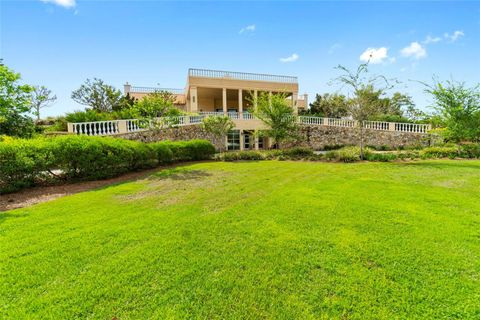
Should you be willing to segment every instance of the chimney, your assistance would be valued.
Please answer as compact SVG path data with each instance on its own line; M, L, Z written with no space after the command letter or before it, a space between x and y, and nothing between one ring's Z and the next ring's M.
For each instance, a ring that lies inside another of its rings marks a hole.
M128 92L129 94L131 90L131 86L128 82L128 80L124 86L124 95L128 94Z

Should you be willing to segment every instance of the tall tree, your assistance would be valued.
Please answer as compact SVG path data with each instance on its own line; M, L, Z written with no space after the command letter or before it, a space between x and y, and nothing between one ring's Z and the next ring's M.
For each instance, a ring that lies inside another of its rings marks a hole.
M107 84L102 80L97 78L92 79L94 80L87 79L84 84L81 85L80 88L72 92L71 97L74 101L78 103L89 107L96 111L103 112L111 112L120 101L122 95L120 91L111 86Z
M378 113L379 105L378 97L381 97L388 90L392 89L397 81L394 79L388 79L382 75L369 75L368 62L359 65L355 71L352 71L341 65L337 66L336 69L340 71L341 75L334 79L334 81L350 89L352 96L349 106L349 113L356 122L357 120L360 133L360 156L362 160L364 157L364 122Z
M56 95L52 94L52 91L47 88L44 86L35 86L32 92L32 98L31 96L32 101L31 101L33 112L37 117L37 120L40 120L40 110L49 106L54 103L57 99Z
M31 94L33 87L20 83L21 77L19 73L16 73L0 62L0 135L3 134L14 136L27 137L33 133L34 128L32 119L28 115L31 109Z
M316 94L315 100L310 105L309 113L319 116L323 117L334 118L338 118L342 117L347 116L348 112L348 100L345 95L339 94L334 93L334 94L325 93L324 95Z
M252 105L257 106L256 110L253 111L256 117L262 121L269 129L261 130L259 134L272 138L275 145L279 148L282 143L295 138L298 129L297 118L292 107L290 105L286 98L286 94L274 94L260 93L256 99L254 97Z
M466 87L465 83L452 81L440 82L434 78L434 84L426 86L425 92L429 94L433 97L433 107L437 114L445 125L447 130L447 138L456 141L466 140L475 141L480 141L480 84L470 88Z

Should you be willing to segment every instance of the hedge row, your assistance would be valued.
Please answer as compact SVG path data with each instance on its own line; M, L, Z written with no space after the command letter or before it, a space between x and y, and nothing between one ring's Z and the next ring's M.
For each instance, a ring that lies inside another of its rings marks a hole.
M225 161L254 160L269 160L273 159L280 160L297 160L301 159L305 160L316 161L324 160L328 161L351 162L360 161L360 148L356 146L348 146L321 154L314 154L313 151L307 148L295 148L282 150L260 151L244 151L230 152L217 155L216 160ZM368 161L383 162L398 160L430 159L439 158L457 158L476 159L480 158L480 144L467 144L465 145L450 145L429 147L419 150L405 150L393 152L376 152L369 148L364 148L364 159Z
M154 167L160 164L167 164L175 162L210 159L215 152L215 148L210 142L203 140L197 140L173 142L168 141L146 144L140 142L104 137L72 136L61 136L63 137L29 139L31 140L16 139L0 142L0 193L11 192L43 182L51 180L92 180L112 177L125 172Z

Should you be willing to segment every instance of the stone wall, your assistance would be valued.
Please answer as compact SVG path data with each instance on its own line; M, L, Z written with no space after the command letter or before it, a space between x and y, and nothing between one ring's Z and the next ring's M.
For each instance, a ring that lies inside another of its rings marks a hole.
M333 146L355 145L359 144L360 138L360 131L358 128L311 125L302 125L300 128L300 138L295 142L289 143L286 147L295 146L301 146L308 147L319 150ZM364 144L368 146L379 147L386 146L392 148L415 146L428 146L430 143L430 135L426 134L402 132L373 130L371 129L364 129Z
M197 125L189 125L175 128L168 128L157 130L133 132L115 135L115 137L144 142L153 142L169 140L172 141L184 140L201 139L205 139L211 141L215 146L217 150L225 150L225 139L220 139L206 132L201 126Z
M300 127L299 138L296 142L285 144L285 147L301 146L305 147L309 147L316 150L322 150L326 147L350 145L357 145L360 140L360 133L358 128L326 126L310 125L303 125ZM225 150L225 140L216 137L206 132L201 126L194 125L175 128L169 128L153 131L142 131L116 135L117 137L145 142L151 142L167 140L180 140L203 139L211 141L218 150ZM386 146L392 148L415 146L428 146L430 143L430 135L426 134L375 130L365 129L364 138L364 142L366 146L382 147Z

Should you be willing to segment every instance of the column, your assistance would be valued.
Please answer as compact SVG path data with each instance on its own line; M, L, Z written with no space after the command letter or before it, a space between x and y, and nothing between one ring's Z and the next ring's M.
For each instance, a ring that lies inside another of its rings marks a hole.
M227 89L225 88L223 88L222 97L222 102L223 110L224 114L227 114Z
M257 107L258 95L258 91L256 90L254 90L254 110L257 111Z
M195 87L191 87L190 90L190 111L193 112L197 112L198 110L198 103L197 92L197 88Z
M243 151L244 149L244 137L243 130L239 130L239 134L240 134L239 138L241 139L239 139L240 145L240 151Z
M298 98L298 92L292 92L292 107L294 111L294 114L298 114L298 106L296 102Z
M240 119L242 119L243 109L243 100L242 89L239 89L238 92L238 110Z
M128 131L127 124L127 120L118 120L117 125L118 123L117 131L118 129L118 133L127 133Z
M259 138L255 133L254 142L254 146L255 150L259 150Z

